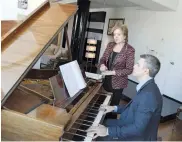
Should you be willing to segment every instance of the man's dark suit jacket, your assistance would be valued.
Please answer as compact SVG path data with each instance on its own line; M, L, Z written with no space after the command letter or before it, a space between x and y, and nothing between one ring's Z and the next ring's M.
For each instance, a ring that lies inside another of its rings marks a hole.
M143 85L137 93L135 97L125 106L118 106L118 110L117 113L121 114L119 119L115 120L109 119L105 122L108 128L109 136L106 137L110 138L107 140L121 140L138 141L136 140L143 141L156 141L157 139L158 126L159 126L162 107L162 103L163 103L161 94L159 89L153 79L151 79Z

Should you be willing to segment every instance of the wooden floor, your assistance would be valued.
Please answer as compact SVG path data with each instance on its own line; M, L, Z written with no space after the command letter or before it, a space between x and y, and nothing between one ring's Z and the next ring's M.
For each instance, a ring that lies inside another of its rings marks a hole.
M176 125L175 126L173 131L173 125L175 120L172 120L164 123L160 123L158 132L158 136L162 138L162 141L182 141L182 121L177 121Z

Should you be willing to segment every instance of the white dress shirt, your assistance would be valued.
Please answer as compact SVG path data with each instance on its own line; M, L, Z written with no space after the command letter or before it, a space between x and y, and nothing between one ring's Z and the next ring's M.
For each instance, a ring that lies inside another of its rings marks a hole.
M143 85L148 81L153 78L151 77L149 77L144 80L140 81L138 85L137 84L136 88L137 93Z

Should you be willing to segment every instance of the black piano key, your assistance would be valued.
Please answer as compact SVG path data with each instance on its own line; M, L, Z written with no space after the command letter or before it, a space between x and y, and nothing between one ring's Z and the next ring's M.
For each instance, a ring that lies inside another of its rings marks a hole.
M92 125L93 123L94 122L90 122L81 120L77 120L76 122L81 123L88 125Z
M84 130L86 130L91 126L81 125L79 129Z
M98 115L93 113L88 112L84 112L81 114L86 115L93 117L96 117Z
M101 104L105 101L103 100L96 100L89 102L93 104L94 103Z
M93 124L93 121L90 121L82 119L77 119L79 120L83 122L83 123L86 122L90 124Z
M89 104L85 110L89 110L97 112L99 111L99 108L96 108L95 106L95 108L90 105Z
M61 138L61 139L65 139L72 140L72 137L73 139L74 135L69 133L64 133L62 137Z
M99 109L101 105L95 104L93 104L92 107L97 107Z
M94 100L93 98L91 102L104 102L104 101L106 97L105 95L98 95L96 96L95 96Z
M77 130L76 133L77 134L81 135L86 137L87 133L79 130Z
M77 135L74 135L72 139L74 141L84 141L85 138Z
M97 107L89 106L88 104L87 109L98 111L99 111L99 108Z
M98 101L100 101L104 102L104 101L106 97L105 95L100 95L98 99Z
M74 123L72 126L72 128L76 129L80 129L81 124Z
M67 132L73 133L74 135L78 134L76 135L80 135L84 137L85 137L87 133L83 130L79 128L80 129L76 128L72 128Z
M90 120L93 121L94 121L94 120L96 116L92 116L87 114L81 114L81 116L85 116L85 118Z
M68 131L67 133L66 131L62 137L62 139L64 139L72 141L83 141L85 138L85 136L82 136L78 134L79 135L75 134L69 134L72 133ZM71 137L68 136L71 135Z
M76 130L72 129L70 129L70 130L65 132L64 134L71 134L72 136L71 140L76 141L81 141L85 139L86 135L87 134L83 133L85 135L82 135L81 131ZM65 139L69 139L71 138L67 138L63 137Z
M80 115L78 119L80 119L92 122L94 121L94 118L91 118L84 115L85 116L81 115Z
M102 104L98 104L95 102L93 103L89 103L88 105L90 106L95 105L96 106L100 106Z
M99 113L97 112L95 113L88 110L86 111L84 111L83 114L86 114L95 116Z
M84 110L87 112L89 112L93 113L98 114L99 111L92 110L88 108L89 109Z
M93 108L99 110L100 106L100 105L93 104L89 104L88 106L89 108Z

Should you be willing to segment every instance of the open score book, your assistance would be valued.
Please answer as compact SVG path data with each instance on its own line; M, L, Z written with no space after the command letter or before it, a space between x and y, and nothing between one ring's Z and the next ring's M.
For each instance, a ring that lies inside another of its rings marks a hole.
M86 87L87 84L86 83L84 79L79 66L77 61L76 60L71 62L70 62L66 64L59 66L62 76L63 79L67 89L70 96L71 97L72 97L82 89Z

